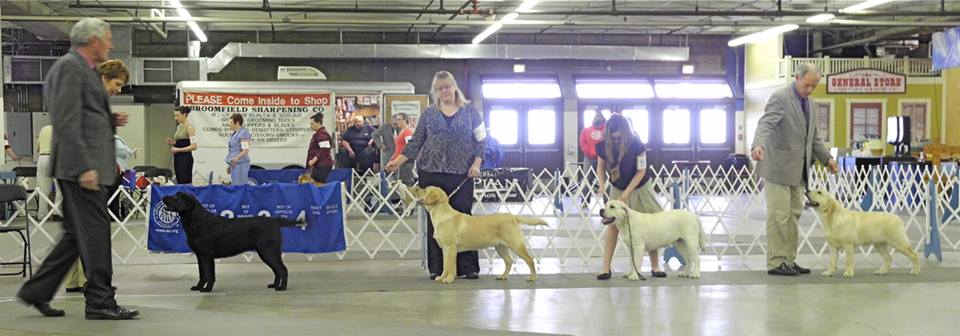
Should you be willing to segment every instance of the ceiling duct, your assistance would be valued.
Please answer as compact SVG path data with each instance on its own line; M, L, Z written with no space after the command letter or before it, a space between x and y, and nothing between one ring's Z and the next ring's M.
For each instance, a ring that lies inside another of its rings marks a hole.
M569 60L643 61L667 61L684 62L689 60L689 47L637 46L552 45L490 44L473 45L465 44L439 45L435 44L273 44L231 42L212 58L208 60L206 69L211 73L218 73L235 58L302 58L325 59L489 59L516 60L560 59Z

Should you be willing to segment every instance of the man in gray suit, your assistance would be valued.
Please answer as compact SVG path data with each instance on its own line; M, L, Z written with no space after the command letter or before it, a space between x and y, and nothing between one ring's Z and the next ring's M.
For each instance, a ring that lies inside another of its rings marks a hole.
M810 273L810 270L797 265L795 261L798 248L798 221L802 213L809 168L813 159L827 165L832 172L837 172L837 164L816 134L816 117L808 98L820 81L821 76L817 68L810 64L801 64L796 68L795 82L773 93L766 105L764 115L760 118L751 151L752 157L757 163L758 174L765 179L764 191L767 205L767 262L768 274L793 276Z
M397 127L397 120L395 115L390 124L382 123L379 127L373 134L373 140L380 152L379 167L383 168L389 162L395 151L395 130Z
M112 34L107 23L98 19L88 18L80 21L71 29L70 38L73 47L51 67L44 81L44 102L50 114L53 128L53 175L58 181L63 197L63 235L46 258L36 274L23 285L17 294L19 299L49 317L65 316L64 311L50 307L49 303L70 268L79 256L88 280L85 290L85 319L134 319L140 313L118 306L112 286L112 270L110 224L106 209L109 196L105 187L112 184L116 178L114 135L116 126L123 126L126 122L126 114L113 114L110 110L107 93L94 66L107 59L112 46Z

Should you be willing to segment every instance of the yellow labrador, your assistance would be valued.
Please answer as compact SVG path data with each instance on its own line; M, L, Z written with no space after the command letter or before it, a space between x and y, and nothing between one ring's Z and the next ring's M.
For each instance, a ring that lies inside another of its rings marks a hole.
M917 275L920 270L919 257L912 247L906 233L906 229L902 220L899 216L893 214L881 212L865 212L849 210L845 208L828 192L821 190L807 192L807 197L812 201L811 206L815 209L822 221L826 232L827 240L831 250L831 259L827 270L821 274L825 276L832 276L836 270L839 254L839 249L843 248L846 258L846 266L843 277L854 277L854 246L872 244L876 250L883 258L883 266L874 273L880 275L888 273L892 260L889 250L891 246L896 250L909 258L913 264L910 274Z
M679 276L696 279L700 278L700 251L704 250L706 245L705 237L698 215L682 210L669 210L656 213L642 213L631 209L623 202L619 200L610 200L600 212L603 225L615 224L619 230L620 237L631 250L631 272L625 275L630 280L639 280L639 266L642 262L641 258L645 252L673 245L688 263Z
M413 188L406 189L416 198L421 200L429 213L434 227L434 236L442 250L444 255L443 272L435 280L444 283L452 283L456 275L456 254L461 251L468 251L494 247L505 263L505 271L496 279L501 280L507 279L513 263L509 250L514 250L526 263L531 271L527 281L535 281L537 276L532 257L528 252L525 240L519 224L534 225L548 225L540 218L507 214L499 214L472 216L457 212L448 202L448 195L439 187Z

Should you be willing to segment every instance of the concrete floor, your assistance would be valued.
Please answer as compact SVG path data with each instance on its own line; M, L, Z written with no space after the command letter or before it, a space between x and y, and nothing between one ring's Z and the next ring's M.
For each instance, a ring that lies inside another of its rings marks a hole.
M115 278L120 303L141 310L142 318L137 321L83 321L83 296L61 293L53 305L68 310L65 318L44 318L12 299L23 278L0 277L0 335L315 335L482 335L531 333L582 335L956 335L953 322L960 314L960 262L960 253L947 253L946 262L926 261L920 277L908 276L905 257L895 256L896 266L887 277L871 274L879 264L879 256L859 257L856 278L822 278L816 269L813 275L791 278L767 276L762 270L763 258L704 260L702 280L681 279L671 270L668 278L633 283L617 276L608 282L592 279L599 260L586 264L559 264L546 259L537 266L542 275L536 285L525 282L525 265L516 265L513 278L499 282L490 274L499 272L503 266L484 262L481 280L458 279L453 285L441 285L427 279L417 260L329 261L290 263L290 290L276 293L265 286L273 277L261 263L218 265L218 280L214 293L200 294L187 290L196 280L196 265L117 265ZM800 260L808 267L823 268L811 255ZM626 270L626 259L616 260L615 270Z

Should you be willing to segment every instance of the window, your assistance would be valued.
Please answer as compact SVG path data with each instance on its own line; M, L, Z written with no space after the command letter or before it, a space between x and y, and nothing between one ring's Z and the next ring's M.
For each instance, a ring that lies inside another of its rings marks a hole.
M901 104L901 116L906 116L910 117L911 131L911 142L917 142L927 140L929 139L927 125L927 114L928 106L926 102L906 102Z
M589 106L584 109L583 115L583 122L584 128L592 125L593 118L595 117L597 108L596 106ZM607 108L603 108L601 111L605 119L609 119L612 114L611 110Z
M719 98L728 98L733 96L729 86L724 80L708 80L688 81L666 80L657 80L655 84L656 94L657 98L677 98L696 99Z
M655 97L653 88L647 80L586 80L584 81L577 81L576 88L578 98L583 99L647 99Z
M538 109L532 109L528 111L528 121L527 125L528 141L530 145L547 145L556 143L556 127L551 127L556 124L556 112L552 109L540 108Z
M516 145L518 142L519 125L518 114L515 109L505 108L494 108L489 112L490 126L490 135L496 139L503 145Z
M676 107L670 107L665 110L663 114L663 140L664 144L690 144L690 131L691 127L690 112L688 109Z
M816 116L818 124L816 125L818 138L821 141L827 143L832 143L832 130L830 126L831 116L832 113L831 108L832 104L828 102L816 102L814 106L816 112Z
M493 99L546 99L561 98L561 93L560 87L556 80L546 79L534 80L536 79L530 79L526 80L484 80L482 86L482 91L484 98Z
M860 141L870 139L880 139L881 127L882 104L878 103L851 103L851 139L854 141Z
M709 108L700 110L700 127L699 131L700 137L700 143L705 144L723 144L727 142L727 117L726 110L718 108Z
M622 110L621 114L631 122L631 126L636 134L640 137L641 141L645 144L649 144L649 118L648 111L643 107L632 107L627 109Z

